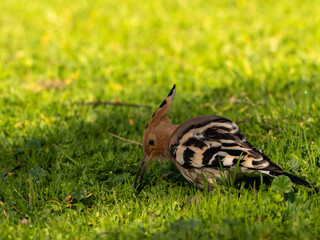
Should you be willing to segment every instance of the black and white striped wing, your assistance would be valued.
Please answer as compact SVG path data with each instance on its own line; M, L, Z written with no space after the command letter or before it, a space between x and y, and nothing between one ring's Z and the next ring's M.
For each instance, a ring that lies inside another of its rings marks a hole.
M193 118L180 125L171 137L169 145L171 156L175 159L178 164L187 169L194 168L231 168L236 166L238 161L240 161L239 166L242 173L250 172L251 174L255 170L264 174L271 175L278 175L283 173L283 171L280 167L273 163L264 155L257 150L248 142L240 131L237 125L231 121L221 116L203 116Z

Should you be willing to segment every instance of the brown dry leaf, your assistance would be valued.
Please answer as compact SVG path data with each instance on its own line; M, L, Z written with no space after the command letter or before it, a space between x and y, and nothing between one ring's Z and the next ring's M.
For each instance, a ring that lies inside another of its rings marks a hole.
M29 223L28 219L25 218L21 220L21 224L26 225Z
M58 79L53 79L55 80L50 80L43 82L42 86L43 85L46 89L56 89L61 88L70 84L66 82Z
M67 197L67 201L68 203L72 203L73 202L73 198L71 194L70 193Z
M256 223L261 221L263 219L264 215L262 215L257 219L255 221Z
M20 127L21 129L23 126L23 122L18 122L13 126L16 128Z

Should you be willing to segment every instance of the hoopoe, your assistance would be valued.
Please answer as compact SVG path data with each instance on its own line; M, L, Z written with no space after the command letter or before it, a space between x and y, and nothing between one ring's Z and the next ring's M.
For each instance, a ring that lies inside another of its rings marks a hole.
M273 177L275 176L284 175L289 177L293 183L308 187L312 187L310 183L281 169L278 165L274 163L266 156L249 143L241 132L238 126L233 122L225 117L213 115L209 116L199 116L190 119L180 125L171 125L170 121L167 115L175 95L176 89L174 85L166 99L161 104L152 117L145 129L143 140L144 155L141 161L134 183L135 188L140 175L140 185L148 165L152 159L164 160L168 159L172 160L183 176L190 182L201 188L205 186L212 187L214 182L221 182L221 178L229 179L229 174L233 174L235 170L237 178L245 175L250 176L259 176L259 173Z

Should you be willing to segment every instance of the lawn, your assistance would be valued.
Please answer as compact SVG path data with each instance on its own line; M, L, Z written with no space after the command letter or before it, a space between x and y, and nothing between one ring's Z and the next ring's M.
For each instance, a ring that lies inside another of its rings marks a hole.
M133 189L133 181L143 154L143 147L109 136L109 132L141 143L145 126L173 85L177 85L177 93L170 113L173 123L178 124L197 115L222 115L236 122L249 141L287 171L307 180L319 188L320 167L320 6L317 1L241 1L161 0L157 1L123 0L118 1L2 0L0 6L0 238L7 239L275 239L320 239L320 199L318 193L305 187L287 184L285 188L277 188L277 182L265 178L239 180L232 186L226 184L216 187L210 192L200 190L186 181L172 163L151 162L145 177L141 193Z

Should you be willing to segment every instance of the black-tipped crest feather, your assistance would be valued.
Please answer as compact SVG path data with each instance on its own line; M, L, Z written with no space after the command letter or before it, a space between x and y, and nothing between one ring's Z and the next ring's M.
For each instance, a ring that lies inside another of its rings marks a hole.
M158 124L164 117L167 117L168 112L174 97L175 96L176 88L175 84L174 84L168 95L162 102L159 107L154 113L151 118L145 129L151 128Z

